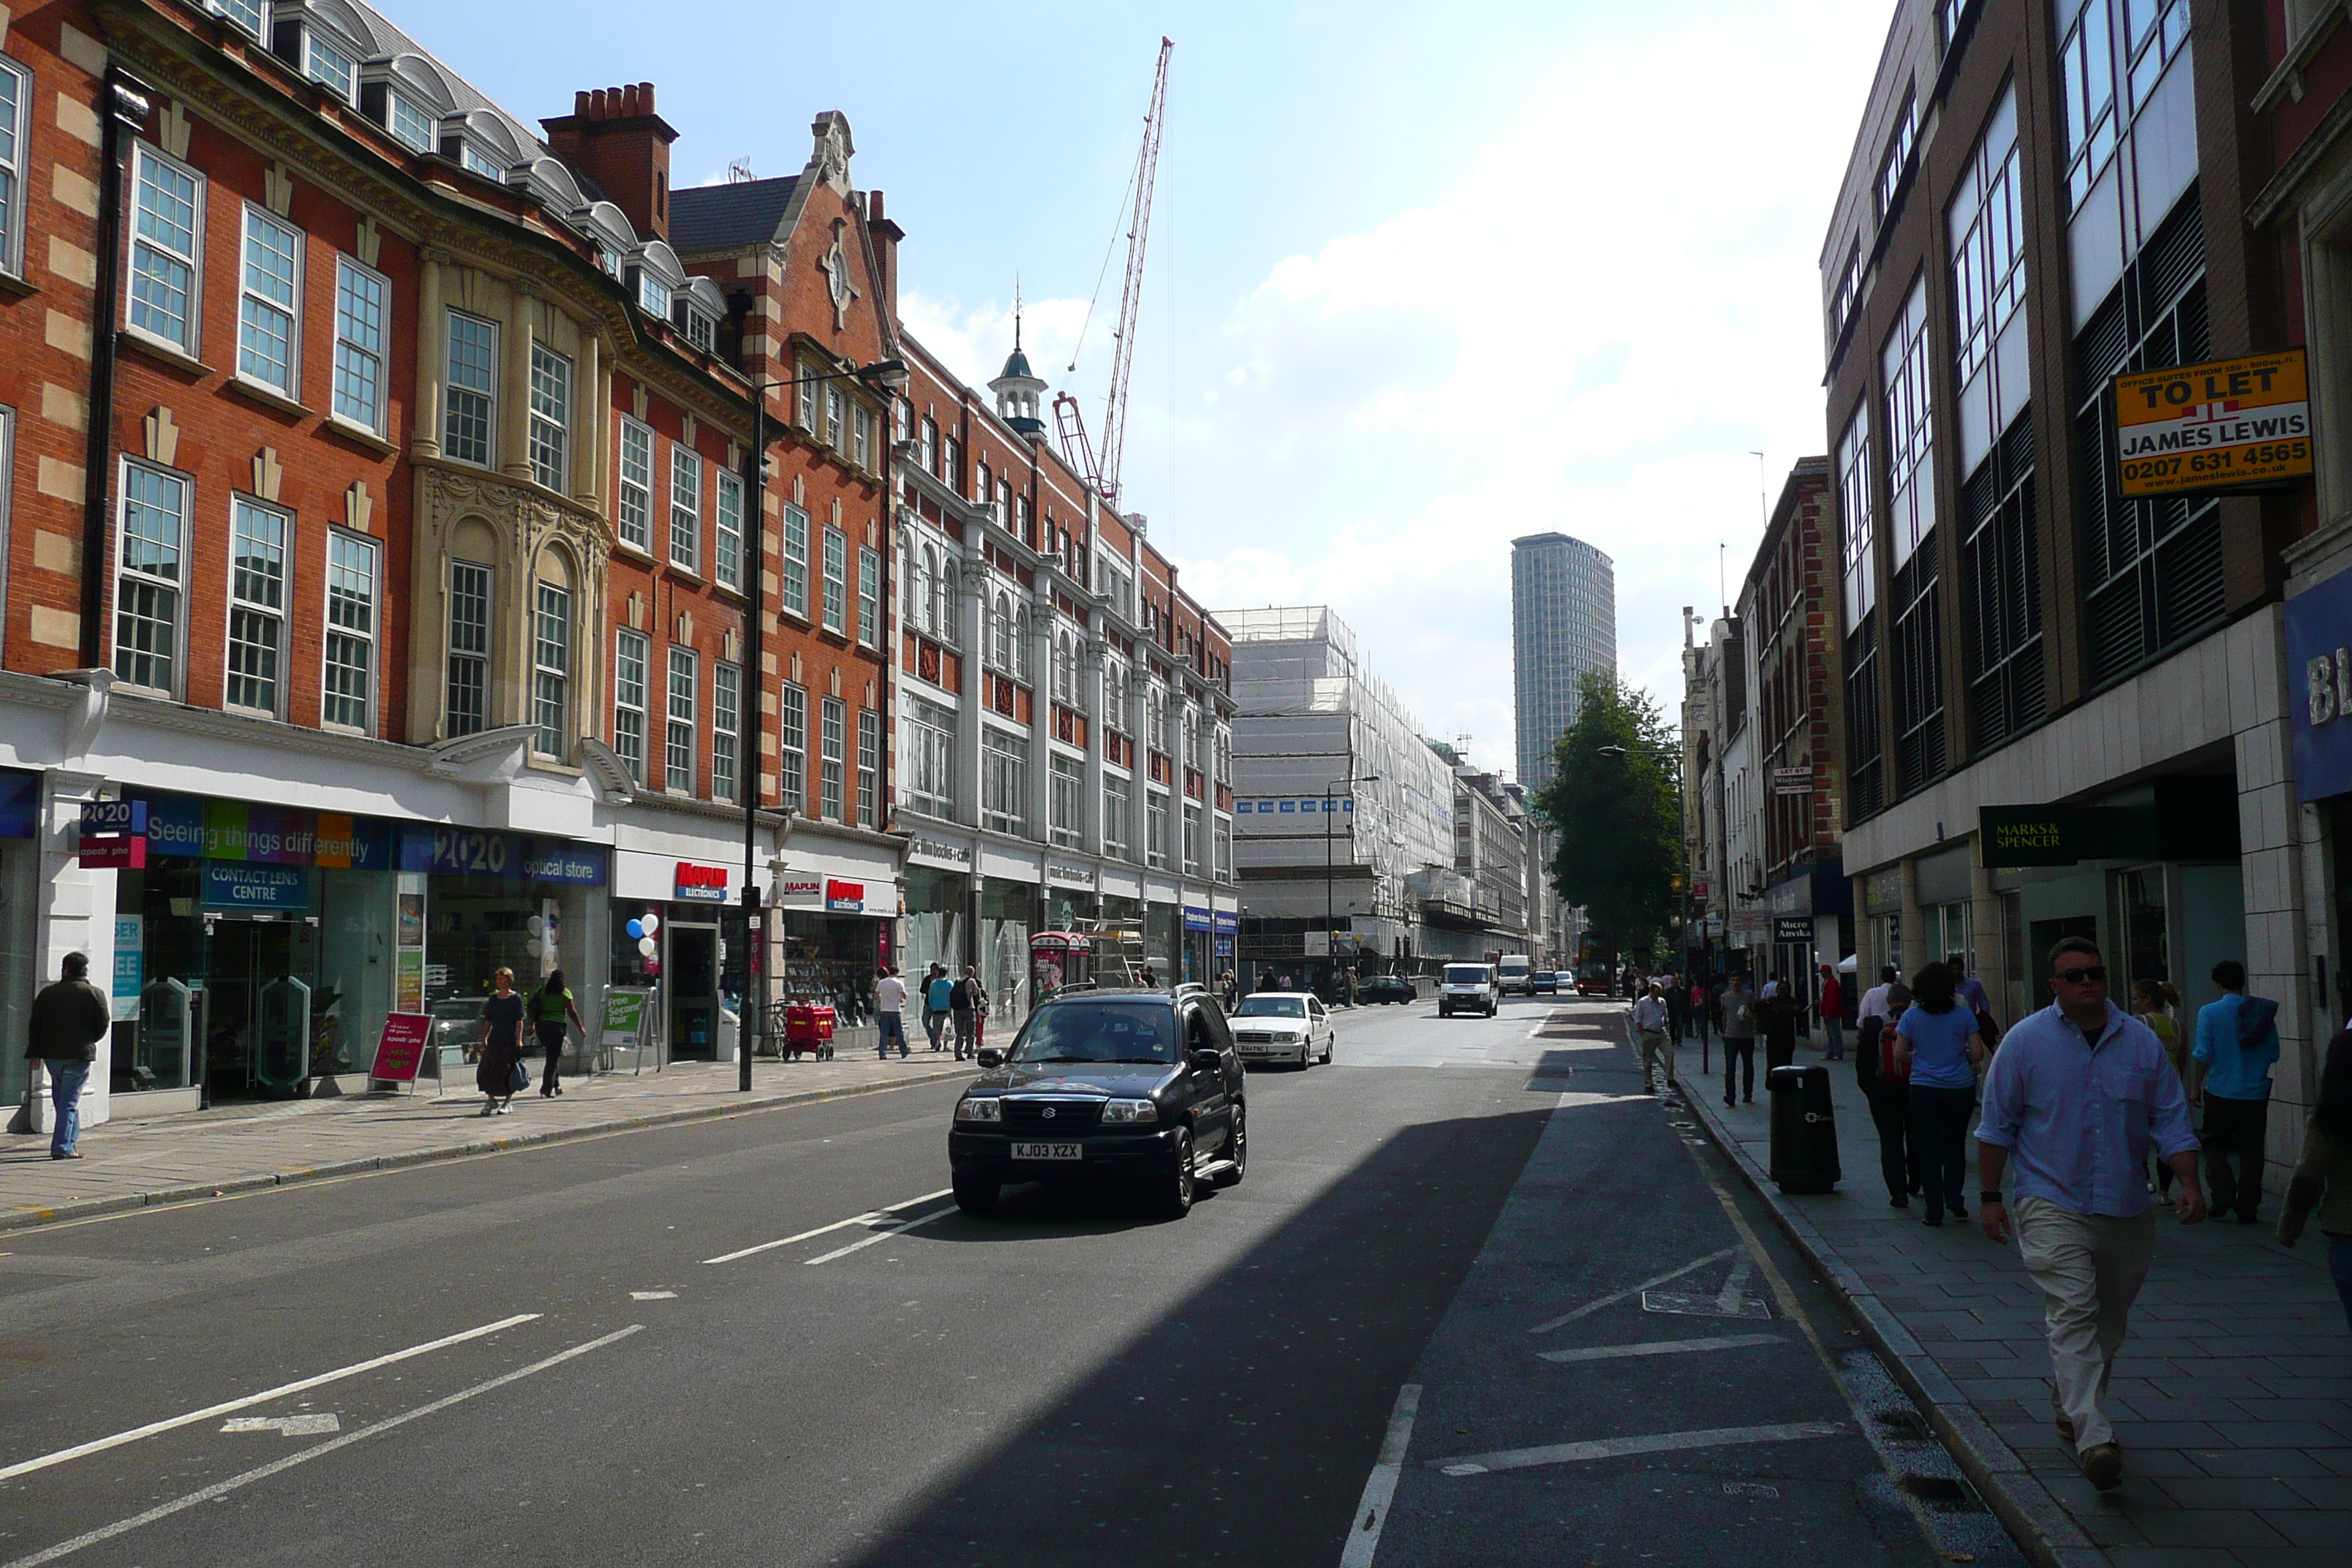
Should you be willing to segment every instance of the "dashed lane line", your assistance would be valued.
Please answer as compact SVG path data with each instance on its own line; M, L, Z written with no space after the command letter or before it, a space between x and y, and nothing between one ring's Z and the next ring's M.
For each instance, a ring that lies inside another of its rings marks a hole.
M1402 1384L1378 1458L1367 1479L1340 1562L1340 1568L1371 1568L1409 1446L1422 1386L1416 1384Z
M952 1189L940 1189L887 1207L860 1214L785 1237L763 1243L703 1260L705 1264L722 1264L792 1245L850 1226L891 1218L895 1211L948 1195Z
M1428 1462L1447 1476L1461 1477L1537 1467L1647 1454L1735 1446L1794 1441L1838 1435L1848 1429L1843 1423L1812 1422L1746 1427L1702 1429L1685 1432L1638 1436L1496 1451Z
M813 1266L825 1263L903 1235L909 1231L958 1212L955 1205L950 1205L917 1217L890 1226L867 1237L812 1258L803 1260L806 1265Z

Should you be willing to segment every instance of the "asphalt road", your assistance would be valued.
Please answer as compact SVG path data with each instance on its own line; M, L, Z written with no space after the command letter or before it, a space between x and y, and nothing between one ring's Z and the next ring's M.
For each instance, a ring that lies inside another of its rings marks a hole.
M1343 1014L1334 1067L1251 1075L1251 1173L1164 1224L1127 1203L1011 1189L996 1215L973 1220L950 1206L943 1138L954 1085L925 1087L11 1234L0 1247L0 1565L586 1563L1099 1564L1901 1563L2018 1562L1811 1277L1674 1106L1643 1096L1616 1006L1513 1000L1496 1020L1435 1020L1431 1005Z

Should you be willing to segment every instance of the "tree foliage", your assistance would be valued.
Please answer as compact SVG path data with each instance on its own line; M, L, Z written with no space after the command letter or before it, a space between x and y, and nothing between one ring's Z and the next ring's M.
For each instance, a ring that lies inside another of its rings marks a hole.
M1675 918L1682 858L1680 799L1671 763L1680 750L1650 694L1610 674L1589 673L1580 680L1579 718L1555 742L1554 777L1535 802L1557 835L1558 847L1549 868L1554 886L1566 904L1584 906L1592 929L1628 953L1648 952Z

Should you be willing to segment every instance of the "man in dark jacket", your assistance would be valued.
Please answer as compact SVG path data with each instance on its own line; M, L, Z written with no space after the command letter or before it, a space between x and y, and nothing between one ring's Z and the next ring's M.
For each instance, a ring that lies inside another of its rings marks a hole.
M31 1008L26 1060L42 1059L47 1069L54 1109L51 1151L52 1159L79 1159L78 1100L96 1057L96 1045L111 1028L110 1008L107 996L87 980L88 957L75 951L62 960L61 979L39 991Z

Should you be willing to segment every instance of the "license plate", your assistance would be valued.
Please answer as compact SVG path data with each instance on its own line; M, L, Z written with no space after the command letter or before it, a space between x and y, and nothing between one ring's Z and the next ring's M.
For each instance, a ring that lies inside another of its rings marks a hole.
M1078 1160L1083 1158L1083 1144L1076 1142L1014 1142L1012 1146L1012 1158L1020 1161L1046 1161Z

